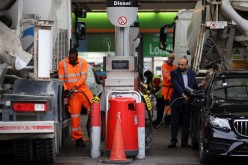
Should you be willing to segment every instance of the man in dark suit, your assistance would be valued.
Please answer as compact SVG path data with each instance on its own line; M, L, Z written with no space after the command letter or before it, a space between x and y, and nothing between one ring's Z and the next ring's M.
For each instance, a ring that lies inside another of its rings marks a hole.
M191 104L190 99L187 95L183 94L185 87L189 87L193 89L198 89L200 85L205 85L203 81L202 84L198 84L195 77L195 72L187 67L188 65L188 60L183 57L179 59L178 64L178 68L175 70L171 72L171 77L172 83L174 87L174 91L172 97L172 102L171 106L172 110L171 127L171 140L169 146L168 144L168 148L175 148L178 141L177 136L180 125L180 119L182 119L182 130L181 143L181 147L188 148L190 148L190 145L188 143L188 138L190 123L190 119L191 111L190 113Z

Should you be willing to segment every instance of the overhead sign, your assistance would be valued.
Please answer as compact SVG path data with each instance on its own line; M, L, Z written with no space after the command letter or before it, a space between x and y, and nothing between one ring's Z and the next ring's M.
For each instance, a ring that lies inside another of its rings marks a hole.
M107 3L107 11L108 17L110 21L114 26L121 27L128 27L132 24L133 24L136 19L138 10L138 0L108 0Z

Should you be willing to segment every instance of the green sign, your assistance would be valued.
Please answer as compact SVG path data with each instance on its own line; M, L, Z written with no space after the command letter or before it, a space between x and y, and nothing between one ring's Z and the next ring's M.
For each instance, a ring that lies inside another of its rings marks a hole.
M168 56L168 52L163 50L159 48L159 38L160 38L159 34L144 34L143 41L144 44L143 47L144 56L146 57L159 56ZM173 34L171 33L167 33L166 43L166 50L173 50Z
M115 50L115 34L113 33L108 33L104 34L100 33L96 34L90 33L91 34L87 34L88 50L90 52L114 52Z

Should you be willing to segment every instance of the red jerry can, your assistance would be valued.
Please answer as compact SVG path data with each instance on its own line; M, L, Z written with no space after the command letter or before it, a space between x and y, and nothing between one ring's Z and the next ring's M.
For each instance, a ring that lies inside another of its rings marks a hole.
M106 150L109 154L112 148L115 124L117 119L117 114L120 113L120 115L122 130L123 139L125 151L126 156L137 156L138 152L138 138L137 123L138 125L137 113L135 109L135 105L136 101L134 98L121 97L117 97L109 99L109 107L107 119L107 131Z

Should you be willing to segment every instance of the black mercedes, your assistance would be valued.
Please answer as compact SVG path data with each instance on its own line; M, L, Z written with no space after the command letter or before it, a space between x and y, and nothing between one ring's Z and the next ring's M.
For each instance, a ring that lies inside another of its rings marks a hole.
M206 86L204 90L193 91L192 95L193 101L191 130L192 134L192 149L199 149L200 162L204 164L212 162L213 158L217 156L238 157L248 157L248 71L226 71L224 72L217 72L212 74L209 78Z

